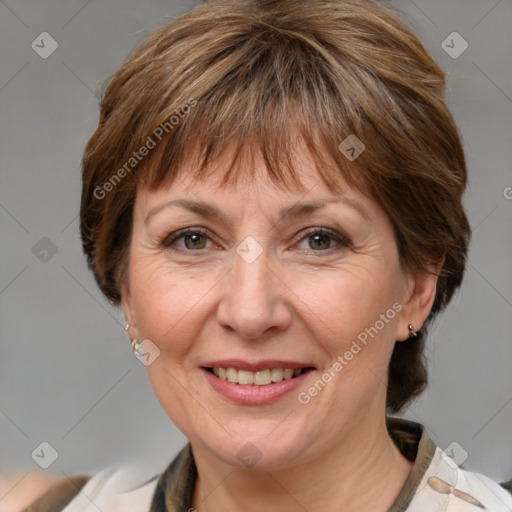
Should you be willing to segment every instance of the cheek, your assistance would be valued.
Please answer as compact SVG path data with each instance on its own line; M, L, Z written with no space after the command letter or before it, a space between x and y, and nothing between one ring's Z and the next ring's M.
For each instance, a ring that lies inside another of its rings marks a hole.
M396 299L398 295L394 285L393 271L380 277L372 273L350 272L346 271L329 274L317 274L314 278L296 282L301 284L296 287L297 295L307 307L302 306L309 330L333 359L346 352L352 345L355 340L362 349L372 346L372 350L364 350L365 356L383 358L395 341L394 326L400 305ZM372 343L375 339L379 343Z
M175 354L186 351L190 342L200 330L204 319L205 297L215 284L213 277L203 276L201 278L176 270L167 269L163 266L156 266L139 267L138 271L132 280L132 284L137 325L140 337L151 339L162 351L172 350Z

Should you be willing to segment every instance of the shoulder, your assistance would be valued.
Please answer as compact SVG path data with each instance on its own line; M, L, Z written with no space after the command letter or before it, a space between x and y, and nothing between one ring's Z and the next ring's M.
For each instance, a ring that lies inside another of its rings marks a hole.
M500 484L501 486L508 490L508 492L512 494L512 478L510 481L504 482Z
M423 425L403 418L387 417L387 424L390 435L404 456L409 460L414 462L414 467L402 491L389 512L454 512L475 512L479 510L490 512L512 512L512 481L501 484L482 474L470 470L461 464L462 456L453 452L458 450L442 451L432 440Z
M431 463L424 475L408 511L413 512L419 511L424 512L431 510L444 510L448 512L471 512L479 509L491 512L510 512L512 508L512 495L506 488L487 476L461 467L448 455L437 446Z
M142 510L149 509L158 478L158 474L150 479L143 479L133 472L133 468L107 468L93 475L83 475L63 478L58 481L41 497L22 512L86 512L102 510L102 512L125 512L133 510Z
M23 510L23 512L40 512L61 511L80 491L91 477L88 475L76 475L68 478L66 477L60 479L56 482L52 484L48 490L34 502Z
M458 468L458 476L457 485L461 490L469 495L474 494L477 499L481 497L481 501L489 511L503 512L509 512L512 510L512 494L504 486L485 475L467 470Z

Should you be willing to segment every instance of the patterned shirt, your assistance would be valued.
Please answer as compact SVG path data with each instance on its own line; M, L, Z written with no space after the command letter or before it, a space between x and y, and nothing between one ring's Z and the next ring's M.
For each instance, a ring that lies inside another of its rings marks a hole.
M446 453L436 446L422 425L403 419L388 417L387 422L389 434L403 455L415 464L401 491L387 512L512 512L512 495L505 487L510 490L510 483L501 485L486 476L465 469L457 463L457 454L452 451ZM66 478L56 483L48 493L22 512L121 512L196 512L192 505L192 501L197 471L190 443L182 449L163 473L142 484L134 486L132 481L128 484L128 475L121 469L108 468L90 477L76 477L73 484Z

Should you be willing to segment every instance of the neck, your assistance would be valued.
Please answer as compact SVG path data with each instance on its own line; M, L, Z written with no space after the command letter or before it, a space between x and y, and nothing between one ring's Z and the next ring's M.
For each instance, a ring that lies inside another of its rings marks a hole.
M337 511L352 512L363 510L370 512L386 512L400 492L414 465L403 457L388 435L384 417L382 423L368 428L356 426L342 436L334 446L310 459L285 470L273 471L259 471L254 468L250 469L233 468L199 450L193 450L198 472L198 479L194 491L193 508L201 512L220 510L231 512L242 510L249 512L264 510L323 512Z

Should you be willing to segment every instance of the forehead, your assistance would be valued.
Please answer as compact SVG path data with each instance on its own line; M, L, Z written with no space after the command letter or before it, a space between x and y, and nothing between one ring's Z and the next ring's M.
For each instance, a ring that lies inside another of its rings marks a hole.
M295 217L304 217L332 204L349 208L367 221L373 224L376 216L386 216L376 201L363 192L350 185L339 175L336 181L337 189L332 190L318 171L312 159L306 153L295 153L294 158L294 170L297 180L286 184L272 179L263 159L252 155L251 161L237 160L236 182L223 182L226 170L232 160L224 154L210 165L205 176L199 177L193 160L186 161L172 182L163 184L153 189L143 188L137 191L136 208L136 217L141 218L144 224L161 210L171 206L179 206L204 216L226 221L226 215L231 216L249 215L257 211L277 219L291 219Z
M341 195L361 196L361 192L348 184L339 170L335 169L330 173L335 184L326 182L311 155L300 147L293 154L293 177L286 170L286 166L282 165L282 173L278 176L272 176L259 150L244 151L233 160L234 148L229 146L217 159L209 163L202 172L198 172L199 158L196 153L192 158L185 159L173 178L155 187L149 187L139 183L136 196L144 196L145 202L153 203L172 196L184 196L212 200L228 196L234 199L247 200L256 195L261 199L270 198L286 201L300 198L309 199L320 196L324 198L335 198ZM233 162L233 169L228 180L225 175Z

